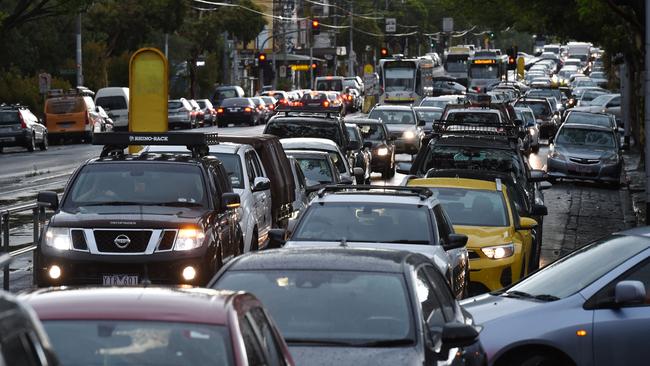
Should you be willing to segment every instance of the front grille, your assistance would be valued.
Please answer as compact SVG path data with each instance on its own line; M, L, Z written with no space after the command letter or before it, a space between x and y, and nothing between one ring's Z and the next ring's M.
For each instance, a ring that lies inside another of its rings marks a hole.
M152 233L150 230L144 231L107 230L94 230L95 241L96 241L98 251L112 253L137 253L145 251ZM128 238L130 242L121 248L115 243L119 236L120 239Z
M176 234L176 231L169 230L165 230L161 238L160 243L158 246L158 250L162 251L165 250L171 250L174 243L175 238Z
M570 157L569 160L575 163L587 165L597 164L600 162L599 159L587 159Z
M480 255L474 251L473 250L469 250L468 253L468 257L470 260L479 259L480 259Z
M403 132L395 131L397 132L391 132L388 134L392 137L397 138L401 138L403 136Z
M83 230L71 230L72 244L73 248L77 250L88 250L86 239Z

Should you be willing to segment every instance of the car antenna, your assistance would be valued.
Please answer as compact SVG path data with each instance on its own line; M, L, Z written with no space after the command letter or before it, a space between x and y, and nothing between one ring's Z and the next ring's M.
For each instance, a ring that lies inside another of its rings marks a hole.
M347 240L344 236L341 240L340 245L340 247L348 247Z

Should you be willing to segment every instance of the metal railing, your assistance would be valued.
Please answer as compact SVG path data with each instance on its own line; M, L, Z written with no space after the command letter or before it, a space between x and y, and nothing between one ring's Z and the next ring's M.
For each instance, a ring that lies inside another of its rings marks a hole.
M14 258L25 253L32 252L36 249L39 243L42 229L45 219L45 205L37 203L31 203L22 205L6 208L0 210L0 237L2 244L3 252ZM31 244L12 251L10 245L10 225L9 218L13 214L24 212L31 210L33 215L33 240ZM10 278L10 260L4 263L3 274L3 290L9 290Z

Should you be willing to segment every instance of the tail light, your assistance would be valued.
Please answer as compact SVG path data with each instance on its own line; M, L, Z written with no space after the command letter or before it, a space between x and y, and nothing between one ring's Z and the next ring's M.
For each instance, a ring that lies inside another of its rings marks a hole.
M21 128L25 129L27 127L23 117L21 113L19 112L18 111L19 121L20 119Z
M284 105L286 105L290 102L289 101L285 99L281 99L283 100L280 100L280 103Z
M276 107L272 104L269 104L268 107L270 110L274 110L275 108Z
M85 116L85 124L88 125L90 124L90 120L88 112L87 112Z
M224 113L224 109L222 108L218 108L217 111L218 114L222 114Z
M248 107L245 107L244 110L244 112L248 113L252 112L252 108Z
M322 107L328 107L330 106L330 102L326 100L327 101L323 101L322 105L324 106Z
M348 95L347 98L348 101L352 101L352 96L350 95Z
M302 107L304 104L302 102L298 101L294 101L293 103L292 101L292 106L297 107Z

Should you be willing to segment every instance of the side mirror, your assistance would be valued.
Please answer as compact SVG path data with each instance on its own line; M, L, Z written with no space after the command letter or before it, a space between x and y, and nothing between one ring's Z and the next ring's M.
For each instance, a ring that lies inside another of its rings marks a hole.
M348 142L347 150L349 151L353 151L358 150L361 148L361 145L359 141L356 141L352 140Z
M255 192L262 191L270 189L271 183L269 179L265 177L256 177L253 184L252 191Z
M641 304L645 302L646 296L645 286L642 282L638 281L621 281L616 284L615 289L615 304L620 305Z
M37 194L37 203L48 207L55 211L58 210L59 206L59 201L57 193L52 191L42 191Z
M548 210L546 206L537 204L534 204L531 210L531 214L534 216L544 216L548 215Z
M468 240L468 236L461 234L449 234L447 240L444 242L443 247L445 250L449 250L461 248L465 246Z
M407 162L402 162L398 163L396 168L396 172L402 174L410 174L411 168L412 168L412 164Z
M514 122L515 126L519 127L523 126L523 121L520 119L515 119Z
M552 188L553 184L547 181L542 181L541 183L540 181L539 188L541 190L546 190Z
M453 322L445 324L442 330L442 336L441 338L443 346L447 348L454 348L470 346L477 341L479 334L478 330L474 326L462 323Z
M230 210L238 208L241 206L241 200L239 194L230 192L229 193L225 193L222 195L221 202L221 206L223 209Z
M286 233L287 233L285 229L277 228L275 229L270 229L269 232L269 242L267 248L271 249L275 249L280 248L286 243Z
M521 217L523 218L520 218L519 226L518 230L529 230L534 228L538 226L538 225L537 221L531 218L525 217Z
M549 144L553 144L554 142L554 136L549 136L548 140Z
M424 120L418 120L417 125L417 126L421 127L426 125L426 121Z
M545 171L541 170L531 170L530 173L530 181L533 182L537 182L548 181L548 175Z
M98 113L100 113L100 107L98 106L96 106L95 111Z
M372 142L370 141L366 141L363 143L363 147L365 148L369 148L368 149L372 148Z
M364 178L365 173L362 167L354 167L353 170L353 174L357 181L363 181L365 177Z

